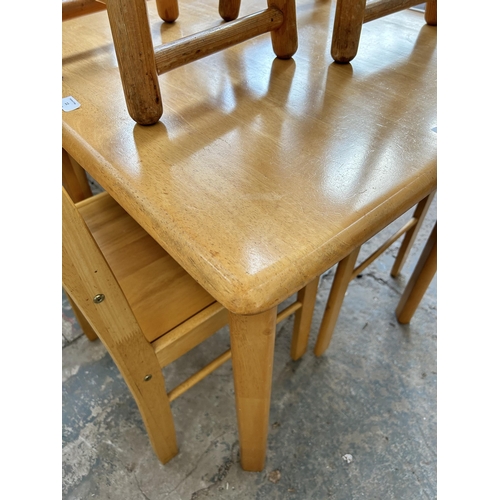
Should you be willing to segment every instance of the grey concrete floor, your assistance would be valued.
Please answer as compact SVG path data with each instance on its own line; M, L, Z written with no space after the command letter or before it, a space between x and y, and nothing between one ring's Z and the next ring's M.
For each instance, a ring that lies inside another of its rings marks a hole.
M293 363L289 356L293 319L289 318L278 327L276 343L267 461L264 471L257 473L244 472L239 465L237 428L230 361L172 403L180 451L167 465L160 464L151 447L137 407L115 366L100 341L90 342L82 333L63 294L62 441L62 498L66 500L87 499L134 500L225 498L252 499L393 499L398 500L433 499L437 497L436 449L437 319L435 277L409 326L397 324L394 309L436 219L436 198L407 263L398 279L391 278L389 272L399 245L398 241L349 286L331 345L325 355L317 359L312 352L335 268L324 274L321 279L308 350L303 359ZM172 387L229 347L228 330L224 329L164 370L167 386ZM410 211L363 246L359 257L367 256L391 234L391 229L410 217Z

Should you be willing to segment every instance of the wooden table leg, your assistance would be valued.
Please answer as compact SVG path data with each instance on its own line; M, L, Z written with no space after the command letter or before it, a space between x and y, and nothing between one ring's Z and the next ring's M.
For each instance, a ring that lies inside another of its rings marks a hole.
M403 324L409 323L421 300L433 278L437 269L437 222L432 231L416 266L401 298L396 310L396 315L399 322Z
M314 352L315 356L321 356L329 346L346 291L352 275L360 249L360 247L358 247L340 262L338 264L334 279L316 342Z
M248 471L260 471L264 469L266 454L271 392L277 309L276 307L256 315L248 316L236 315L229 312L229 319L233 372L239 435L241 468Z

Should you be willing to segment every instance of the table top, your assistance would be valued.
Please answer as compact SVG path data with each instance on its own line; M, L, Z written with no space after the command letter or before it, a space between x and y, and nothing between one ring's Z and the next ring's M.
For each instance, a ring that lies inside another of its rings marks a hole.
M292 61L275 59L269 33L159 76L164 109L160 122L150 127L139 126L128 116L106 12L94 14L63 22L63 97L72 96L82 105L72 112L63 112L63 147L210 293L234 314L253 314L273 307L321 274L436 188L437 178L436 87L437 29L426 25L422 13L407 10L364 24L357 57L348 65L335 64L329 55L335 3L297 0L299 48ZM175 24L165 24L158 18L154 2L148 2L153 40L156 45L220 24L216 0L192 0L180 3L180 16ZM240 16L266 8L264 0L243 1Z

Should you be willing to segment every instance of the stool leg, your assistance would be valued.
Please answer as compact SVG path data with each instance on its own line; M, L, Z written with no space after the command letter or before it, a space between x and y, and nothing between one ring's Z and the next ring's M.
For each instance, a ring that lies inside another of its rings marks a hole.
M294 327L291 346L291 356L293 360L298 360L306 353L309 336L316 300L317 290L319 282L319 276L298 292L297 300L302 303L302 307L295 313L294 323Z
M294 55L298 48L298 41L295 0L268 0L268 7L278 8L284 15L283 23L279 29L271 31L271 37L273 49L277 57L281 59L289 59Z
M229 312L229 320L233 371L239 434L241 468L248 471L262 471L265 464L270 405L277 310L275 306L270 310L256 315L248 316L236 315Z
M178 18L179 14L178 0L156 0L157 10L159 17L164 21L168 23L172 23Z
M437 0L427 0L426 4L425 13L425 20L428 25L435 26L437 25Z
M106 6L115 50L127 107L129 113L133 120L142 125L151 125L157 123L163 112L162 102L153 45L150 28L147 8L145 0L134 1L124 0L107 0ZM131 37L130 33L136 35Z
M338 317L348 285L351 280L352 275L360 249L359 247L338 263L336 272L320 328L314 351L315 355L319 356L323 354L329 346Z
M366 4L366 0L337 0L332 39L331 51L331 55L335 62L340 63L348 63L356 56L358 49Z
M409 323L421 300L433 278L437 269L437 222L432 231L416 266L401 298L396 310L396 315L399 322L403 324Z
M226 21L230 21L234 20L238 17L240 8L241 0L219 0L219 13L222 18Z

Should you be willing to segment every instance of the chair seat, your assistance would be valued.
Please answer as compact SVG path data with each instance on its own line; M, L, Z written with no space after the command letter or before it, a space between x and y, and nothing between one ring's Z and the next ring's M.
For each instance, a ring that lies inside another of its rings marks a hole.
M151 342L176 327L215 302L214 298L210 295L179 266L175 260L146 233L108 193L102 193L76 204L78 209L116 277L146 338Z

